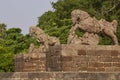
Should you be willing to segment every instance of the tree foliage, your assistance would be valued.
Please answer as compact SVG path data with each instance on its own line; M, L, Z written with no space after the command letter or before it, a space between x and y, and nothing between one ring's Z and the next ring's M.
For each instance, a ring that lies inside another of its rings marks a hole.
M6 27L6 25L2 23L1 25L0 23L0 39L3 39L5 35Z
M2 34L3 34L0 40L0 72L9 72L14 71L14 55L17 54L22 53L26 53L28 48L29 48L30 43L35 43L36 45L38 44L36 40L37 39L35 39L31 37L27 34L28 35L24 35L21 33L21 29L19 28L11 28L7 30L6 31L6 26L3 26L3 24L1 24L0 25L2 25L2 29L0 26L0 31L4 30L3 31ZM4 35L3 33L4 31Z
M70 28L71 28L72 24L71 19L71 15L70 15L72 10L76 9L80 9L85 11L89 13L92 17L94 16L98 19L104 18L105 19L108 21L111 21L115 19L118 21L120 27L120 15L119 17L120 11L120 0L58 0L58 1L54 3L55 2L52 2L52 6L54 10L55 11L50 11L46 12L41 16L39 17L39 21L37 26L43 29L50 35L58 37L60 39L61 43L66 43ZM111 39L110 39L107 37L103 35L100 35L100 43L98 44L104 44L108 45L106 44L111 44ZM118 40L120 37L120 29L118 26L117 34ZM81 31L80 33L77 34L80 35L81 35ZM120 39L119 42L120 44Z

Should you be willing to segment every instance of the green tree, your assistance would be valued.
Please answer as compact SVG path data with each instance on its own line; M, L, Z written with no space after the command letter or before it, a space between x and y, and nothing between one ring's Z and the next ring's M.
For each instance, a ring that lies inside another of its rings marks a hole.
M29 36L30 35L25 35L21 34L21 29L19 28L11 28L7 30L6 33L4 44L6 47L9 47L8 50L15 54L20 53L27 50L30 44L30 43L34 43L37 44L37 43L36 39Z
M0 39L3 39L5 35L6 27L6 25L4 24L0 24Z
M10 52L6 53L2 54L4 53L0 53L0 72L13 72L14 70L14 54L12 53L8 53Z
M27 34L28 35L25 35L21 34L21 29L19 28L11 28L7 30L5 30L5 35L3 37L5 38L1 39L0 40L0 72L10 72L14 71L14 55L21 53L27 53L28 48L29 48L30 43L34 43L35 45L39 45L38 44L35 38L32 37Z

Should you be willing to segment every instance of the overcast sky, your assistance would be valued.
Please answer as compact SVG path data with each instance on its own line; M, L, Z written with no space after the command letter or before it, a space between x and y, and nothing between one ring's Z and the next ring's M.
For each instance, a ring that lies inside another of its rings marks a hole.
M53 10L51 5L50 2L55 2L58 0L0 0L0 23L4 23L7 24L7 28L16 27L18 27L22 29L22 33L26 34L27 33L28 33L30 25L31 26L33 26L37 24L38 22L38 17L42 15L45 12L49 10Z

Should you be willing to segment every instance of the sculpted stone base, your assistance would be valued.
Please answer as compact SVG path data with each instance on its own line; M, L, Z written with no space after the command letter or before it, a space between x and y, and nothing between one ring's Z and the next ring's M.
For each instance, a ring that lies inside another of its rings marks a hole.
M86 45L71 44L69 44L71 45L57 45L49 48L48 52L44 53L34 54L36 53L34 53L30 55L32 56L25 58L27 54L23 55L20 55L16 57L15 64L16 71L29 71L27 72L36 71L69 71L86 72L116 72L120 71L120 46L109 46L111 45L104 46L98 45L94 46ZM42 54L44 55L41 55ZM35 55L37 56L34 56Z
M47 56L47 67L49 70L50 71L73 71L90 72L113 72L120 71L120 46L101 46L95 45L97 46L83 45L72 44L70 45L65 45L55 46L50 48L50 52Z
M15 56L15 71L18 72L26 72L39 71L46 71L46 58L45 53L31 53L27 54L20 54Z

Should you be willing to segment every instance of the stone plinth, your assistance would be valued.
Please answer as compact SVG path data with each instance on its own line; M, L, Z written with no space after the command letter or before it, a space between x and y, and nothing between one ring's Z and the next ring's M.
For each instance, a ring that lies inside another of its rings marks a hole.
M46 58L45 53L38 53L40 54L36 53L32 53L34 54L22 54L16 55L15 60L15 71L18 72L25 72L30 71L28 72L35 71L46 71Z
M25 54L17 55L15 61L15 71L25 72L26 71L30 72L33 71L69 71L86 72L119 72L120 70L120 46L109 46L111 45L104 46L98 45L94 46L84 45L78 45L73 44L69 45L61 45L50 47L48 51L45 53L41 53Z
M100 46L102 45L98 46L97 44L97 46L81 45L76 45L72 44L74 45L63 45L51 47L50 46L50 50L48 54L47 55L47 69L50 71L73 71L90 72L116 72L120 71L120 46Z
M0 73L0 80L120 80L120 73L91 73L77 72L16 72L14 73Z

